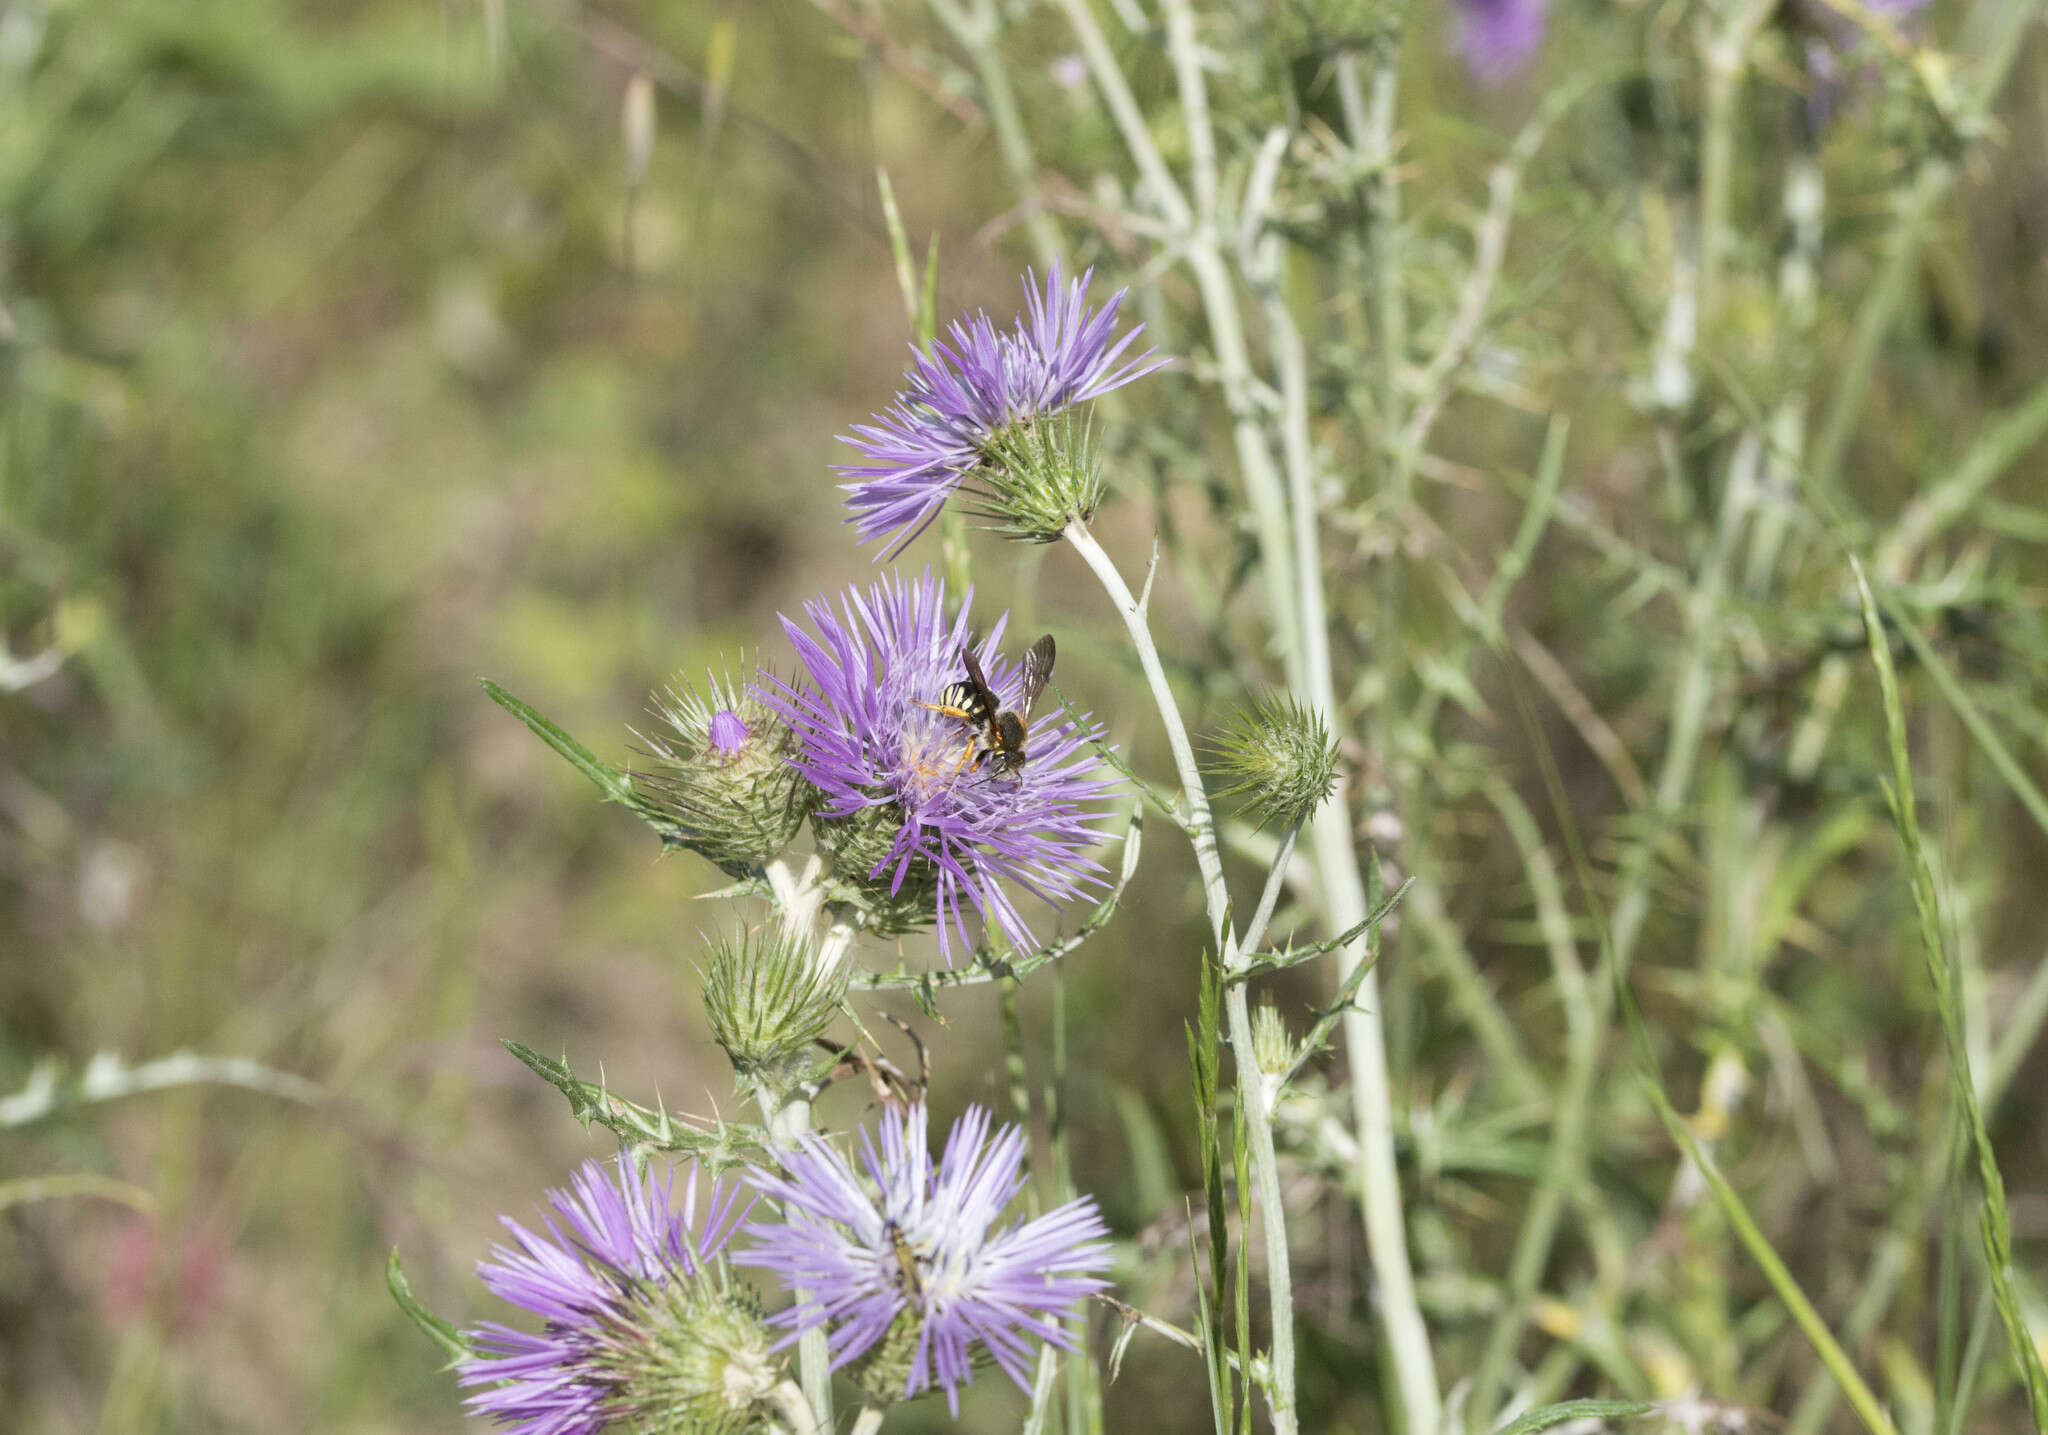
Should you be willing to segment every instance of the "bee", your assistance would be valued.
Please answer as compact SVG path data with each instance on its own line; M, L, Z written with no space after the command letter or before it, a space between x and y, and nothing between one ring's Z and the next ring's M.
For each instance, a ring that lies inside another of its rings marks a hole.
M936 704L919 701L918 705L960 720L970 727L970 743L960 762L978 769L985 763L995 775L1019 776L1027 761L1026 743L1030 713L1053 670L1055 655L1054 637L1046 633L1026 652L1023 662L1022 691L1018 710L1002 709L970 645L960 652L968 677L947 687Z
M917 1256L901 1227L892 1219L884 1222L884 1231L890 1242L898 1270L898 1286L909 1299L916 1300L921 1294L921 1282Z

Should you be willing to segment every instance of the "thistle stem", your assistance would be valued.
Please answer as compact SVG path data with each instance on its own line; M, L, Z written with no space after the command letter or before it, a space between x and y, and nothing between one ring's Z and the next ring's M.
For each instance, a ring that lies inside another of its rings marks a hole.
M770 1398L789 1423L793 1435L818 1435L820 1428L813 1411L803 1392L786 1379L770 1393Z
M798 1359L807 1426L799 1427L798 1435L805 1430L830 1431L834 1425L829 1352L824 1327L818 1327L803 1333L798 1342ZM791 1144L810 1127L811 1107L807 1097L795 1094L780 1097L765 1090L757 1097L763 1109L764 1122L772 1137ZM800 1304L808 1293L798 1288L792 1293Z
M1294 1435L1299 1429L1295 1398L1295 1366L1291 1270L1272 1129L1270 1094L1254 1060L1247 995L1244 982L1233 982L1226 989L1225 1003L1235 1061L1240 1118L1244 1121L1254 1181L1261 1211L1270 1303L1272 1388L1269 1399L1276 1435ZM1099 579L1124 622L1162 720L1182 786L1187 831L1195 851L1214 939L1226 970L1238 965L1243 955L1229 921L1229 900L1206 792L1188 733L1150 633L1143 604L1135 597L1110 558L1079 521L1068 524L1063 534Z

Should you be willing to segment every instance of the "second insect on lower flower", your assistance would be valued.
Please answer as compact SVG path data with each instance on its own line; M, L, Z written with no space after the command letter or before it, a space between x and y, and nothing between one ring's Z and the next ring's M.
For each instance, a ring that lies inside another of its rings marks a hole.
M1039 1342L1072 1348L1059 1319L1108 1283L1093 1274L1111 1264L1105 1229L1092 1198L1081 1197L1032 1220L998 1224L1022 1186L1023 1136L1011 1126L990 1137L988 1111L972 1106L953 1128L936 1165L929 1150L922 1104L883 1116L880 1147L863 1132L860 1171L818 1135L807 1134L780 1158L786 1175L754 1174L755 1188L782 1204L786 1219L745 1228L757 1243L734 1260L769 1269L803 1298L770 1322L805 1331L828 1325L834 1369L860 1359L863 1385L877 1398L907 1398L943 1388L954 1411L982 1353L1027 1390Z

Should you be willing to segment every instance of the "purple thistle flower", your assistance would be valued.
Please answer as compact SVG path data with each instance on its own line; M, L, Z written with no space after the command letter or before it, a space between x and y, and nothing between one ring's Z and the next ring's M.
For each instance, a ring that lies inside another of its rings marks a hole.
M900 823L863 877L897 895L912 877L933 886L941 952L948 953L950 932L969 942L967 906L1021 949L1032 945L1031 930L1001 883L1009 883L1056 906L1099 884L1102 867L1086 854L1097 838L1095 803L1111 785L1088 746L1096 732L1062 713L1031 724L1025 766L1012 776L966 762L972 738L960 720L925 708L965 674L961 652L974 641L967 603L948 621L944 583L927 572L915 581L890 573L868 588L848 588L838 609L822 598L804 605L811 631L785 615L781 621L809 678L801 687L767 676L762 697L784 717L796 738L790 763L824 796L820 819L900 815ZM1021 701L1022 667L999 654L1006 614L975 649L999 705L1012 709Z
M1002 1213L1023 1185L1024 1140L1014 1125L989 1136L989 1113L973 1105L953 1127L936 1168L929 1154L924 1106L883 1113L880 1151L867 1131L862 1132L861 1173L813 1132L780 1156L785 1176L756 1172L748 1178L759 1191L783 1204L785 1221L750 1223L745 1233L758 1243L732 1257L736 1264L768 1268L801 1298L768 1323L793 1328L784 1343L821 1326L834 1326L828 1342L834 1370L874 1349L908 1316L915 1343L906 1342L903 1399L940 1386L957 1416L959 1390L973 1380L972 1350L977 1343L1021 1387L1028 1389L1036 1340L1073 1348L1059 1321L1078 1302L1109 1285L1092 1274L1111 1265L1105 1227L1092 1198L1080 1197L1036 1218L997 1226Z
M1548 21L1548 0L1455 0L1459 16L1454 38L1457 49L1476 78L1486 83L1498 83L1524 66L1534 55L1544 39Z
M554 1214L543 1216L540 1234L503 1217L515 1244L497 1246L477 1272L492 1293L543 1318L544 1330L534 1334L495 1322L483 1322L468 1333L476 1354L456 1366L461 1385L481 1388L467 1398L469 1408L525 1435L592 1435L631 1411L632 1374L646 1359L648 1329L665 1315L664 1297L708 1268L753 1203L713 1182L700 1215L693 1162L683 1168L683 1189L677 1202L675 1167L658 1180L624 1156L616 1162L616 1182L601 1162L585 1162L567 1188L547 1193Z
M1119 290L1098 310L1085 302L1092 270L1065 284L1055 263L1040 290L1034 273L1024 279L1028 309L1009 332L999 334L984 311L956 322L924 352L915 351L901 391L890 408L841 438L861 454L862 463L837 466L860 539L893 538L884 556L893 556L933 520L950 495L980 466L1003 431L1049 417L1115 389L1170 362L1150 349L1127 360L1123 355L1142 330L1142 324L1115 338L1116 317L1127 290Z

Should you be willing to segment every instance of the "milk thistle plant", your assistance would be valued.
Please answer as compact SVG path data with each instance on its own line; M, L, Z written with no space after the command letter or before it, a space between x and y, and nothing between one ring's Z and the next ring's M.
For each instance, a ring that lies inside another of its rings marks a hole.
M1827 21L1747 0L1627 8L1632 41L1544 87L1531 80L1580 10L1536 0L1107 6L1143 34L1113 42L1091 0L1029 7L937 0L828 13L968 60L1039 254L1012 323L976 311L938 333L885 185L907 307L922 334L894 399L846 433L845 518L883 571L781 618L790 668L678 688L658 702L645 771L617 769L502 689L491 695L663 839L718 866L735 913L704 967L709 1027L753 1109L748 1119L697 1120L634 1101L516 1044L512 1051L622 1147L479 1269L485 1286L542 1321L456 1331L393 1291L454 1356L472 1408L518 1431L838 1431L872 1432L930 1395L955 1419L985 1371L1022 1391L1027 1431L1104 1429L1102 1382L1141 1334L1199 1370L1217 1432L1387 1429L1429 1435L1651 1418L1734 1429L1794 1383L1792 1427L1817 1435L1839 1405L1875 1435L1894 1435L1894 1414L1716 1161L1752 1072L1798 1038L1752 952L1732 937L1709 979L1669 977L1674 999L1728 1002L1703 1032L1698 1115L1681 1118L1631 980L1696 803L1726 803L1728 883L1775 894L1803 840L1721 744L1767 719L1709 703L1717 665L1756 661L1772 640L1746 605L1790 584L1869 634L1895 766L1887 776L1953 1082L1944 1171L1903 1188L1907 1242L1973 1156L1981 1313L1961 1353L1961 1216L1952 1216L1939 1390L1953 1431L2001 1349L2013 1402L2048 1423L2048 1393L1942 931L1942 894L1915 825L1891 634L1939 671L1919 633L1934 599L1905 581L1927 541L2048 425L2036 402L1947 496L1880 531L1840 480L1898 290L1892 269L1855 313L1838 380L1821 386L1826 190L1818 132L1868 104L1917 137L1885 264L1909 264L1991 107L2024 25L1980 5L1969 66L1947 64L1911 4L1826 4ZM1013 1071L1024 1071L1017 986L1075 960L1118 911L1148 812L1184 837L1203 917L1199 938L1147 952L1185 995L1199 1196L1163 1213L1178 1304L1146 1309L1162 1257L1077 1188L1057 1120L1034 1179L1026 1081L1011 1124L969 1105L932 1156L931 1109L957 1103L876 1039L869 997L908 991L930 1021L910 1043L945 1042L944 1004L997 987ZM1672 1146L1663 1222L1700 1240L1731 1234L1755 1266L1761 1313L1718 1325L1712 1352L1796 1336L1798 1353L1722 1392L1703 1387L1727 1365L1673 1354L1682 1332L1623 1330L1653 1241L1644 1221L1589 1201L1602 1122ZM1585 545L1616 572L1617 610L1665 602L1676 615L1665 753L1648 775L1514 606L1519 581L1559 545ZM1530 227L1605 274L1641 332L1598 383L1640 440L1644 515L1616 521L1568 500L1571 319L1542 313L1551 270L1510 268L1510 240ZM1088 575L1096 645L1141 677L1118 746L1051 681L1067 632L1028 643L961 581L974 522ZM1527 111L1468 214L1408 216L1404 186L1449 144L1403 104L1406 76L1443 55L1464 83ZM1044 21L1100 105L1095 198L1055 224L1005 37ZM1494 844L1512 854L1548 972L1530 992L1501 992L1480 975L1454 897ZM1296 1291L1331 1258L1304 1243L1303 1187L1357 1225L1372 1361L1299 1338L1320 1307ZM1807 635L1787 667L1812 684L1800 723L1773 752L1784 784L1812 783L1847 700L1846 646ZM1612 843L1588 846L1552 743L1558 714L1627 799ZM1619 196L1526 195L1561 135L1639 166ZM1533 415L1526 456L1463 452L1442 420L1478 402ZM1069 253L1139 255L1155 347ZM1783 130L1780 204L1733 186L1737 149ZM1503 515L1486 553L1461 550L1437 512L1476 493ZM1884 84L1763 97L1763 71L1833 85L1850 53ZM1429 1073L1427 1020L1468 1035L1473 1064ZM870 1098L857 1137L819 1118L834 1084ZM1483 759L1479 734L1515 724L1529 771ZM1154 631L1160 585L1174 586L1200 633ZM1459 1223L1511 1208L1512 1225L1481 1240ZM729 1180L694 1219L696 1172ZM1731 898L1716 920L1751 932L1755 913ZM1201 535L1168 515L1207 504ZM1489 1182L1526 1183L1509 1208Z

